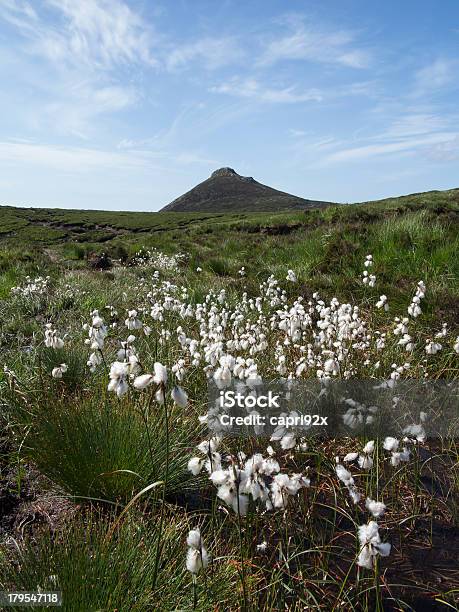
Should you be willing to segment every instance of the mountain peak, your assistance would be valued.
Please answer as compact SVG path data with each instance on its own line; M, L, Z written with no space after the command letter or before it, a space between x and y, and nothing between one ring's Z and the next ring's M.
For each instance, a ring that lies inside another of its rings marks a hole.
M186 212L223 212L301 210L323 206L329 203L304 199L272 188L257 182L254 178L241 176L232 167L223 167L214 171L209 178L194 187L189 191L176 199L161 210L165 211Z
M228 167L223 167L218 169L213 172L208 180L217 179L221 177L228 178L238 179L239 181L252 182L257 182L251 177L246 177L239 174L232 168Z
M212 178L220 176L235 176L239 177L240 176L233 168L227 167L223 167L216 170L211 174L210 178Z

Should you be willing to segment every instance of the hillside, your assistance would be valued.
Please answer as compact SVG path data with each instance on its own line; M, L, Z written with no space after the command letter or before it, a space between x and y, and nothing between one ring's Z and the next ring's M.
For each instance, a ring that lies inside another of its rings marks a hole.
M162 212L152 213L0 207L0 299L5 297L23 274L38 275L50 266L50 260L75 270L87 269L93 254L107 253L112 258L129 262L141 248L156 249L170 255L180 252L187 254L183 265L191 274L198 266L203 269L202 278L212 279L215 286L226 285L243 265L246 269L245 282L249 290L272 273L284 276L286 268L294 268L304 284L306 295L315 289L326 295L341 294L355 300L364 290L358 279L366 253L372 253L379 269L377 295L384 293L394 301L403 298L407 285L412 286L427 274L434 280L430 288L430 313L436 309L449 321L457 320L459 293L459 189L423 193L352 205L338 205L300 211L219 214Z
M305 199L274 189L258 182L251 177L245 177L240 175L231 168L225 167L217 170L207 179L173 201L163 208L161 212L250 212L295 210L322 207L331 203Z

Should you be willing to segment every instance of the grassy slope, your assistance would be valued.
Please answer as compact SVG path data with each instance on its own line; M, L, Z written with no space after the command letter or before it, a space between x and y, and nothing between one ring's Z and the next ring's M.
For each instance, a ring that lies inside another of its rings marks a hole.
M375 259L378 284L374 294L386 293L392 301L405 298L407 288L422 278L429 278L430 312L448 321L457 320L457 306L459 295L458 225L459 213L459 189L440 192L431 192L348 206L335 206L303 212L218 214L186 213L142 213L40 209L2 207L0 221L0 297L4 297L25 271L40 273L50 264L49 259L64 261L67 267L86 267L85 257L88 253L104 251L115 257L131 256L141 247L154 247L171 254L179 251L189 253L189 268L203 267L205 275L217 276L219 284L234 283L234 275L241 266L246 266L249 285L252 280L254 287L271 273L284 276L286 268L293 268L304 283L304 292L319 290L326 295L336 294L351 299L361 297L364 289L358 279L365 255L371 251Z

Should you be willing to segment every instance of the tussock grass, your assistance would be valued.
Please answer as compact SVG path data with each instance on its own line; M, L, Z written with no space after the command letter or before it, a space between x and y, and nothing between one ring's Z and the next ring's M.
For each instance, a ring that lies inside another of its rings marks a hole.
M137 401L119 400L106 393L105 378L96 393L86 393L76 390L75 370L70 368L62 379L44 383L45 387L35 391L32 405L19 402L20 398L10 402L10 415L27 435L23 443L23 454L37 465L41 472L59 485L69 494L78 498L93 498L111 503L127 503L134 494L148 485L164 478L167 450L163 410L149 397L139 396ZM191 480L187 467L190 445L199 440L200 431L190 418L185 418L172 404L169 408L169 472L166 492L168 496L177 495L188 489L194 489L200 484ZM44 369L40 376L49 377Z
M61 590L63 595L63 611L78 612L93 610L129 610L141 612L148 610L191 610L193 606L193 588L191 576L185 569L183 552L189 523L183 518L169 516L162 534L161 563L156 567L158 524L134 512L112 533L115 517L92 510L81 515L58 532L46 529L33 540L23 541L11 561L1 563L0 582L3 589L16 590ZM235 568L223 558L212 563L212 573L197 584L197 610L230 609L237 577ZM215 557L219 554L221 543L214 540L211 551Z

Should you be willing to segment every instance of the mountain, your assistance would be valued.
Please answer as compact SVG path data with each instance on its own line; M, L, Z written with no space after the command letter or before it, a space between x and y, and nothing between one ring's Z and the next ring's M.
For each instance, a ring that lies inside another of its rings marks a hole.
M322 207L333 203L305 199L283 192L262 184L250 177L240 176L233 168L225 167L214 171L208 179L202 182L161 209L161 212L254 212L294 210Z

